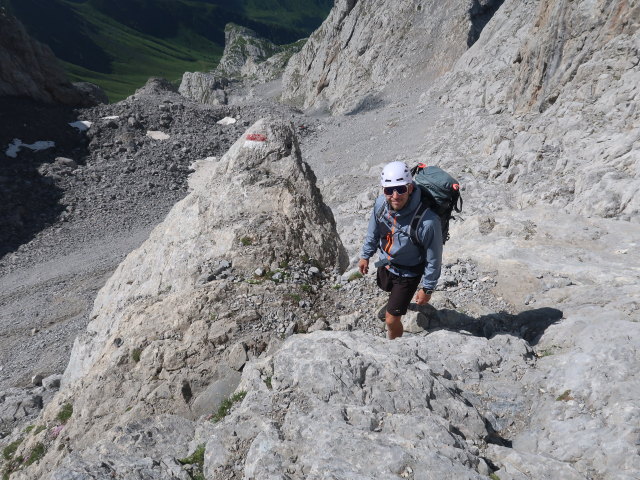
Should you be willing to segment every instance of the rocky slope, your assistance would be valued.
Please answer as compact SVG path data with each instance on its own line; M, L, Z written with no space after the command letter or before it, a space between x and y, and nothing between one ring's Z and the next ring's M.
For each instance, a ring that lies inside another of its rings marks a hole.
M457 150L434 135L424 141L431 143L426 154L434 155L446 162L457 162L461 154L481 161L465 166L478 178L494 178L513 187L509 205L524 207L544 202L569 212L617 218L638 223L640 208L638 201L638 113L636 108L640 75L638 40L639 18L638 6L621 2L589 2L574 4L562 2L525 2L517 5L507 2L498 13L500 20L489 25L476 45L460 59L456 68L423 98L425 106L436 101L452 109L453 132L475 132L472 137L460 135ZM526 9L530 17L521 14ZM494 53L487 59L487 51Z
M377 102L358 103L373 91L366 81L359 93L357 75L309 107L356 108L358 115L297 118L301 139L277 120L257 124L244 133L221 160L197 162L192 194L179 203L148 240L123 262L96 300L93 323L77 342L60 391L29 430L16 430L3 441L15 443L3 467L15 471L10 478L247 478L366 478L635 479L640 471L638 440L640 263L638 259L637 161L638 5L624 1L508 1L485 5L493 16L483 29L465 27L452 45L475 41L470 49L448 59L450 71L436 79L421 74L424 63L385 76L375 87ZM432 306L414 310L405 319L408 335L394 342L386 341L376 314L383 300L371 275L361 279L327 265L343 264L341 246L329 234L335 228L323 202L332 208L339 236L354 266L382 164L395 160L437 162L462 180L465 208L445 249L445 268ZM362 2L338 2L323 29L326 42L316 36L318 53L335 48L338 26L366 23L373 12ZM389 8L406 8L387 20L409 26L423 18L423 11L395 1ZM309 85L318 85L326 69L309 72ZM454 5L458 20L469 14L467 2ZM379 47L398 49L388 34Z
M177 204L141 247L130 254L100 292L86 333L76 341L64 378L67 400L77 414L63 427L70 450L76 450L89 439L83 411L87 420L98 415L103 421L92 424L93 438L102 438L120 417L136 418L163 412L181 413L186 420L211 412L211 401L233 390L239 379L235 370L241 369L249 353L256 356L265 349L271 338L255 325L271 318L295 319L291 312L302 308L286 308L286 289L271 289L294 264L300 267L312 260L325 268L345 269L347 259L336 232L332 213L322 204L312 171L301 161L299 148L291 126L272 120L261 120L248 130L219 161L203 161L190 181L191 193ZM309 287L324 276L319 268L308 265L296 276ZM53 472L52 466L68 453L59 450L60 454L40 463L40 472ZM126 398L116 404L98 400L121 395ZM77 467L61 467L60 472L71 471ZM162 313L176 308L176 316ZM112 376L113 368L120 369L121 375ZM106 373L113 381L100 380ZM54 419L58 407L51 404ZM157 379L148 384L150 374ZM219 364L226 358L229 366Z
M188 176L195 159L220 158L249 123L275 109L268 106L221 108L198 105L179 95L167 82L153 80L126 101L79 112L58 106L38 104L21 99L0 99L0 142L3 146L0 167L0 238L3 256L0 260L0 318L6 327L0 341L1 390L10 386L26 386L35 373L46 375L63 372L74 336L86 325L95 293L125 255L143 241L149 232L186 193ZM20 149L14 158L5 155L14 138L22 139L26 145L46 141L55 145L43 150ZM226 117L237 119L235 124L223 125L216 122Z

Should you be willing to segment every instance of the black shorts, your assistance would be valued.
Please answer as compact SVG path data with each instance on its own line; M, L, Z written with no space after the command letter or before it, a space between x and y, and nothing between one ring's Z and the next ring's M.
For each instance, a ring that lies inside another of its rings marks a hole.
M408 306L416 291L421 279L421 276L411 277L401 277L390 272L385 266L380 266L377 271L377 285L383 290L390 293L389 299L387 304L386 311L392 315L397 316L401 316L406 314Z

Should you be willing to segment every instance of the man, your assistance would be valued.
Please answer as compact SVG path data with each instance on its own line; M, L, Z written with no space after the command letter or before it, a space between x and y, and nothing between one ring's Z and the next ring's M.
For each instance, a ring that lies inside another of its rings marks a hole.
M403 326L400 318L406 314L409 303L419 285L415 300L418 305L423 305L429 302L436 286L441 272L442 254L442 234L439 216L429 209L425 211L417 227L417 237L420 245L415 245L410 236L410 228L412 220L421 204L421 190L414 185L410 170L403 162L396 161L386 165L381 174L381 182L383 193L376 199L359 261L359 270L364 275L368 273L369 260L379 248L380 252L379 261L375 263L377 270L377 284L383 290L390 293L385 312L385 321L388 327L388 338L392 339L403 336Z

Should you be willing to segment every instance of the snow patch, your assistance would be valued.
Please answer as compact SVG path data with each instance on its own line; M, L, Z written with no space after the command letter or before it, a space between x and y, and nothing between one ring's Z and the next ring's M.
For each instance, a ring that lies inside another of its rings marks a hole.
M111 116L101 117L102 120L115 120L120 118L120 116L118 115L113 115L115 116Z
M84 131L88 130L91 126L93 122L85 121L75 121L77 122L73 122L69 123L70 126L76 128L80 131Z
M163 132L159 131L147 131L147 136L152 138L156 140L165 140L170 138L171 137L167 134Z
M25 144L19 139L15 138L12 142L8 147L5 153L8 157L16 158L21 148L28 148L34 151L38 151L47 149L55 147L55 142L51 141L38 141L31 144Z
M235 124L237 120L235 118L231 117L224 117L224 118L216 122L217 124L222 125L228 125Z

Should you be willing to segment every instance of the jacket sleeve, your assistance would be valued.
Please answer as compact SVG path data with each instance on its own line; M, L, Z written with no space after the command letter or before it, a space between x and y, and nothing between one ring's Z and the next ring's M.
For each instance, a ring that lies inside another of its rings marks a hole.
M428 289L435 289L437 285L441 272L443 244L442 243L442 231L438 217L425 222L425 233L423 239L423 244L426 257L425 271L422 280L422 286Z
M374 204L373 210L370 217L367 231L360 255L360 258L369 259L375 254L378 248L379 236L379 228L376 216L376 212L379 207L378 204L378 200Z

